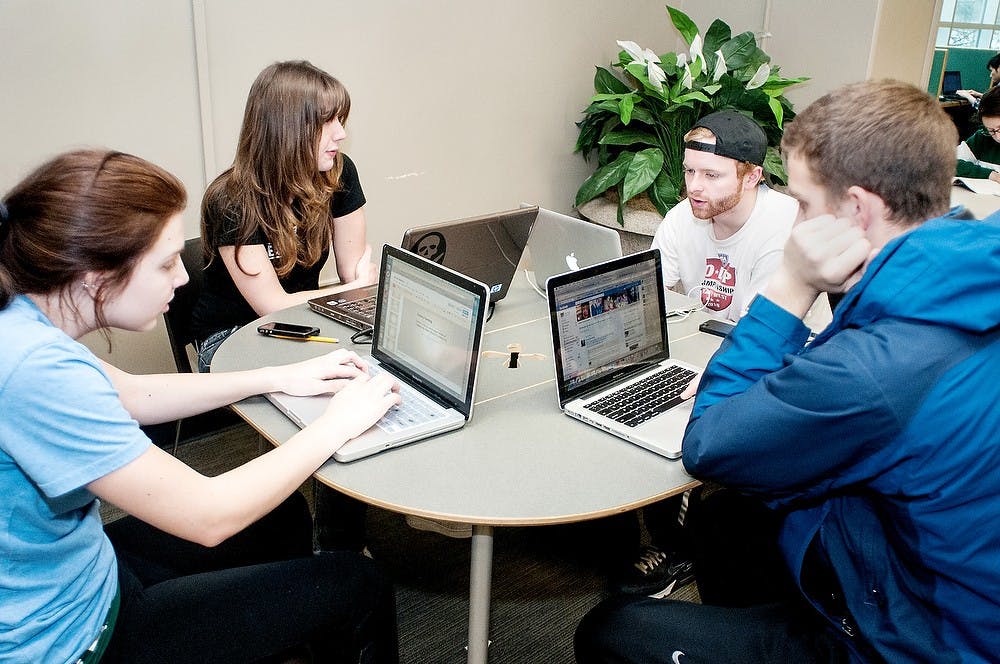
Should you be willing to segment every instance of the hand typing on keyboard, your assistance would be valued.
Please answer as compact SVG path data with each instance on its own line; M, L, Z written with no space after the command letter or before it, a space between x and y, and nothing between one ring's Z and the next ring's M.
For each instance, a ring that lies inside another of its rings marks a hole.
M696 395L700 382L701 378L703 374L700 371L690 382L687 386L681 393L679 396L684 400L690 399Z
M413 388L405 384L400 384L399 391L400 403L389 409L383 417L376 422L377 426L388 433L394 433L405 428L424 424L430 421L444 416L444 409ZM379 367L372 365L369 370L373 376L385 372Z
M387 410L391 411L392 407L399 403L398 384L392 376L386 375L368 379L362 375L351 381L333 396L322 417L313 422L308 428L316 427L323 428L328 427L346 435L345 442L370 428Z

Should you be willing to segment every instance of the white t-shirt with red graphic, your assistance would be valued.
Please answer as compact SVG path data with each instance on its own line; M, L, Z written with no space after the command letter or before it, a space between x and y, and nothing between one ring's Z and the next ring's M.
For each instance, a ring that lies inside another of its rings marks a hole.
M798 212L798 204L793 198L762 185L758 186L756 203L749 217L740 230L725 240L717 240L712 222L694 217L688 199L682 200L668 212L654 235L652 247L662 251L664 284L669 290L679 283L684 293L702 301L709 312L721 318L737 321L745 312L754 296L764 288L769 277L780 265L784 246Z

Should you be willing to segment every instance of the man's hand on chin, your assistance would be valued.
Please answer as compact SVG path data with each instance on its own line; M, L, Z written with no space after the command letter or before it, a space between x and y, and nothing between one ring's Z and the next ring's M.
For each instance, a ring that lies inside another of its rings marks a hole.
M849 219L825 215L802 221L795 225L785 246L782 264L772 277L764 291L766 297L799 318L803 318L821 292L839 293L849 290L862 276L872 253L872 246L856 223Z

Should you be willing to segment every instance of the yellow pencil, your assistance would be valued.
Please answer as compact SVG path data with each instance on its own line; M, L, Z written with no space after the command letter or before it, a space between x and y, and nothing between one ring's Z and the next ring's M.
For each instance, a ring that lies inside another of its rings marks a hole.
M271 334L270 336L276 338L299 341L310 341L330 343L338 343L339 339L335 338L318 336L300 337L295 337L283 335Z

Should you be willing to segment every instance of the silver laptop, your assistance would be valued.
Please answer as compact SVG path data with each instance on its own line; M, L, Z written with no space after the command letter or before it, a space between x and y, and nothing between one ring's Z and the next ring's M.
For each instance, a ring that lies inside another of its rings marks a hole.
M404 250L385 245L382 255L371 359L372 373L387 371L400 381L402 404L392 409L369 430L341 447L334 455L335 460L345 463L463 426L472 414L480 348L489 300L488 289L484 284ZM300 427L305 427L325 412L330 396L297 397L271 392L266 397Z
M618 232L613 229L539 207L537 219L528 244L536 284L542 289L548 279L552 276L596 264L622 256L621 240Z
M550 278L546 285L553 343L559 404L565 413L668 458L680 458L682 440L694 399L682 401L679 396L701 368L669 358L661 259L659 250L649 250Z
M487 285L490 292L490 300L493 305L505 296L514 277L537 215L537 207L531 206L458 220L411 228L404 232L400 246ZM312 310L356 329L369 329L373 326L377 286L370 286L313 298L308 304Z

